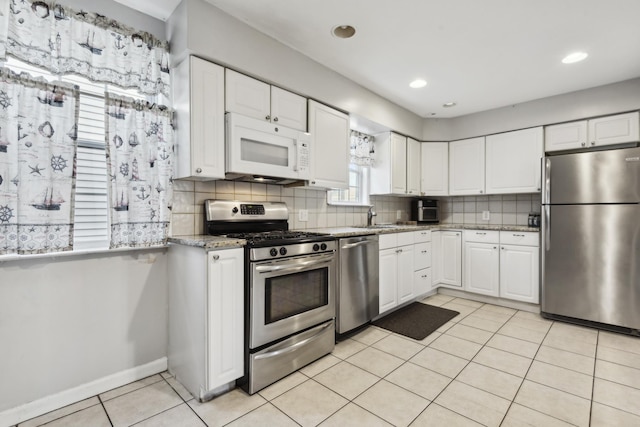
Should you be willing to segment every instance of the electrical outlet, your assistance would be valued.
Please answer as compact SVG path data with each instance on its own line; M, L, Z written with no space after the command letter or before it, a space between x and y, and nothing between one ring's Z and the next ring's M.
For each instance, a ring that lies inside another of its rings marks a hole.
M401 220L402 218L402 212L401 210L397 210L396 213L396 218L397 220Z
M302 222L307 222L308 220L308 211L307 209L303 209L299 211L299 221Z
M482 220L488 221L489 219L490 221L490 211L482 211Z

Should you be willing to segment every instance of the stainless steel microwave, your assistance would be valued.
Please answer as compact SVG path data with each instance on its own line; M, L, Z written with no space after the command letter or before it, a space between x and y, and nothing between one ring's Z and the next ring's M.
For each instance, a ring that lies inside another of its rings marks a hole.
M420 199L412 201L411 212L411 219L420 223L439 223L439 209L438 200L434 199Z

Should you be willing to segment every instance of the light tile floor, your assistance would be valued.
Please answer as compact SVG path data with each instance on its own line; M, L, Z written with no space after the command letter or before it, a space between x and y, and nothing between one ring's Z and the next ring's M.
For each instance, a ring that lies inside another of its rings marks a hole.
M507 426L640 426L640 339L546 320L535 314L438 294L422 302L457 310L461 314L422 341L415 341L372 326L337 345L334 352L252 396L237 389L206 403L197 403L172 376L165 372L85 400L21 424L25 426L217 426Z

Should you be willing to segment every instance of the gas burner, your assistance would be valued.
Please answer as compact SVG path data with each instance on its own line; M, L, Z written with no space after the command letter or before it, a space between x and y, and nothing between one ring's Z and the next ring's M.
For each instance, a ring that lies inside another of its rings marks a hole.
M279 230L275 231L250 233L234 233L226 234L227 237L247 240L248 245L255 247L261 246L300 243L329 240L334 239L330 235L321 233L283 230Z

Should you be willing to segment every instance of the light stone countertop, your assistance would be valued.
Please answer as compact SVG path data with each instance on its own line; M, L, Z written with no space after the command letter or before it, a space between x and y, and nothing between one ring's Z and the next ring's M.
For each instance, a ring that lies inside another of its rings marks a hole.
M347 237L405 232L424 230L485 230L506 231L529 232L539 232L539 228L535 228L524 226L501 225L453 224L413 225L391 224L384 224L384 228L350 227L331 227L300 230L295 231L305 231L321 233L325 233L338 238ZM168 240L171 243L197 247L201 247L206 250L240 247L245 245L246 241L242 239L230 238L223 236L197 235L181 235L169 237Z

